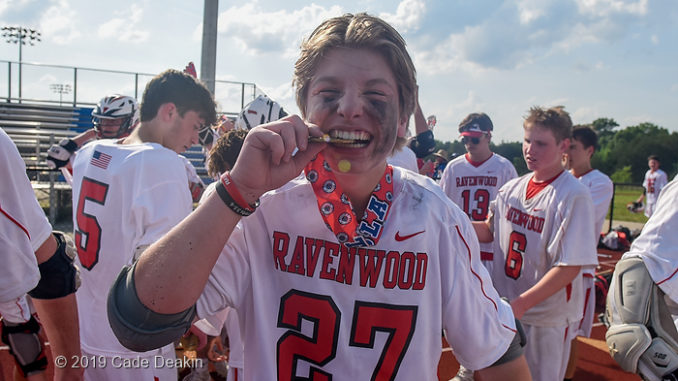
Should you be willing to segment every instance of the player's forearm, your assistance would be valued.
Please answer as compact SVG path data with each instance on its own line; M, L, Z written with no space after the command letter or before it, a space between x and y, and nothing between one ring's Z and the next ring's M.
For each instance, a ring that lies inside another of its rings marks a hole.
M230 235L241 217L228 208L215 192L202 204L179 224L145 251L140 257L135 270L134 277L137 293L142 303L155 312L166 314L178 313L185 310L194 304L203 290L211 270Z
M53 234L49 234L47 238L35 252L36 259L38 264L42 264L48 260L53 256L57 249L57 242Z
M574 280L581 270L581 266L557 266L549 270L539 282L529 289L524 292L517 298L510 302L516 318L521 319L524 313L565 287Z
M52 357L63 356L68 359L79 358L81 354L80 345L78 314L75 293L56 299L33 299L33 303L40 318L40 322L45 329L50 345ZM68 366L63 368L58 367L54 369L54 380L82 380L84 368L72 367Z
M417 104L414 115L415 129L416 135L427 131L428 129L427 121L419 104Z
M491 230L487 222L488 221L472 221L472 224L478 238L479 242L484 243L493 242L493 235Z
M76 136L72 139L76 144L78 148L82 147L85 143L91 140L96 138L96 130L92 128Z

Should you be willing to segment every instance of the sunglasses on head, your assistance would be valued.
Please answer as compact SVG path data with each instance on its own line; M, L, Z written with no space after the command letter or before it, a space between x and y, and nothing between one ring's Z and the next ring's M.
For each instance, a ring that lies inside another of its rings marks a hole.
M461 140L463 144L466 144L471 143L475 145L479 144L480 140L480 138L478 137L473 137L463 136Z

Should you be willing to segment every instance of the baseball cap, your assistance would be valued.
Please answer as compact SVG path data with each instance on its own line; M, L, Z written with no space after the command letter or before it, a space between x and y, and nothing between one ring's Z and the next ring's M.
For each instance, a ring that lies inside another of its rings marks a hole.
M484 113L470 113L459 125L459 131L462 136L478 137L493 130L493 125L491 119Z

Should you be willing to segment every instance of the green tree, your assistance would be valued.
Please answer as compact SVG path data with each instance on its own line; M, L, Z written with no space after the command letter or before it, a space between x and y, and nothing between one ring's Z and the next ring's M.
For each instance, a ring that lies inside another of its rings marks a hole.
M669 134L668 130L651 123L646 122L635 126L630 126L621 130L616 132L605 148L609 149L607 155L608 167L616 170L627 166L631 167L632 182L638 183L642 182L644 175L647 170L647 157L653 154L659 156L662 164L665 169L670 169L678 157L675 148L678 141L678 133Z
M609 118L598 118L591 123L592 128L596 131L600 139L601 138L615 134L614 133L613 129L620 125L613 119Z
M503 142L498 145L491 144L492 151L504 157L512 162L518 174L522 175L528 172L525 161L524 162L522 151L522 143L518 142Z
M615 183L631 183L632 181L631 166L624 166L624 167L616 171L610 176L611 180Z

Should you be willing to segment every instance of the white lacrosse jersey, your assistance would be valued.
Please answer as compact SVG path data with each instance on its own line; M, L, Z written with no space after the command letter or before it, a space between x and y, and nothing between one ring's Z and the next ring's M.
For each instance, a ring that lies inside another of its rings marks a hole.
M648 170L645 175L643 185L646 191L645 196L645 203L644 214L649 218L656 210L656 202L661 190L668 182L667 174L662 169L658 169L654 172Z
M244 369L244 344L241 337L241 324L240 324L237 312L232 308L227 308L227 314L225 324L225 326L229 341L229 356L228 363L229 367L234 367L240 369Z
M577 178L580 182L586 186L590 193L593 202L594 212L594 231L597 239L604 228L603 225L610 207L610 204L614 190L614 184L608 176L596 169L593 169Z
M490 203L496 196L499 189L509 180L517 177L517 173L512 163L503 157L493 153L491 157L481 163L474 163L470 161L467 154L456 158L449 163L442 174L440 184L445 194L467 214L472 221L485 221L488 214ZM491 264L493 255L493 243L480 243L481 258Z
M184 162L175 152L155 143L122 145L113 140L99 140L86 145L79 150L73 165L73 203L74 241L78 252L82 285L76 293L79 313L81 342L83 350L91 354L110 356L137 356L138 352L131 352L120 344L111 329L107 317L106 302L109 289L124 265L132 265L137 247L151 244L161 237L191 212L192 204ZM157 350L143 354L152 354L161 352Z
M633 242L630 249L623 257L638 256L642 258L652 278L666 295L670 297L674 302L678 302L678 254L678 197L678 179L674 179L663 188L658 199L655 212L644 226L640 235Z
M595 243L597 245L610 204L614 189L613 183L608 176L596 169L595 168L576 178L588 188L593 202L594 212L594 232L596 240ZM584 289L584 301L583 318L578 330L578 334L586 337L590 337L595 311L595 290L594 277L596 268L592 266L582 267L581 273Z
M389 157L387 159L387 163L393 166L397 166L414 172L419 173L416 155L408 146L404 146L399 150L395 152Z
M597 266L596 240L594 234L591 197L588 190L567 171L563 172L531 199L526 200L526 193L532 172L510 181L501 188L491 207L490 216L494 232L494 258L492 279L499 294L512 300L532 287L554 266ZM577 322L582 318L584 293L582 277L578 276L567 286L527 311L520 320L526 324L537 326L561 326Z
M227 306L235 307L244 330L246 380L293 379L320 372L343 380L385 379L400 380L437 380L437 368L441 353L441 329L445 332L459 362L472 369L481 369L493 364L506 350L516 331L510 307L500 299L479 259L477 238L468 218L450 201L433 181L422 176L394 166L394 199L377 246L349 249L342 247L322 219L312 187L305 178L297 178L284 186L261 197L261 206L254 214L241 220L221 254L197 303L198 316L207 316Z
M35 252L49 236L52 230L46 217L36 198L32 187L26 173L25 164L13 142L4 130L0 129L0 258L3 264L0 268L0 303L15 300L35 288L40 278Z

